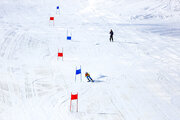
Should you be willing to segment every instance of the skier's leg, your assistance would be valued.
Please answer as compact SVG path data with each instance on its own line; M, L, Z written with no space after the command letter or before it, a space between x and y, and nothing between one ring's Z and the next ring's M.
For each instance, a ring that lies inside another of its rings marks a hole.
M87 76L88 81L90 81L89 76Z
M111 37L111 42L113 42L113 36L111 34L110 39Z
M93 80L89 75L90 80L93 82Z
M89 75L90 80L92 80L92 79Z

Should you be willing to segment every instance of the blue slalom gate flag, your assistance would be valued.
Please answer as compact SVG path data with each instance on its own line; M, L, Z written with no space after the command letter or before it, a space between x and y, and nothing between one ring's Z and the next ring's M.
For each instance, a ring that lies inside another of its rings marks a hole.
M79 76L80 74L81 83L82 81L82 77L81 66L80 67L78 70L76 66L76 68L75 81L76 83L76 76L78 75Z
M59 9L59 6L57 6L57 9Z
M76 75L81 74L81 69L77 70L76 71Z
M71 36L67 36L67 40L71 40Z

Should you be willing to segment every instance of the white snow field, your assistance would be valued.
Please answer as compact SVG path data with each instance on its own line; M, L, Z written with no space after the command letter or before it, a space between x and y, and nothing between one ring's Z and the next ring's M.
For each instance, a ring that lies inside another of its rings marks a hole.
M180 120L180 0L0 0L0 120ZM79 98L78 100L79 106L76 113L76 101L72 102L72 110L70 113L70 101L71 93L78 93ZM81 65L82 69L82 82L80 78L79 74L75 83L75 69ZM85 72L89 72L95 82L88 82L84 76ZM114 34L114 42L109 42L109 32L112 27ZM57 57L58 48L61 52L62 47L64 55L63 61ZM72 32L72 41L66 40L67 29ZM49 20L50 16L55 18L54 27ZM60 6L60 13L56 12L56 6Z

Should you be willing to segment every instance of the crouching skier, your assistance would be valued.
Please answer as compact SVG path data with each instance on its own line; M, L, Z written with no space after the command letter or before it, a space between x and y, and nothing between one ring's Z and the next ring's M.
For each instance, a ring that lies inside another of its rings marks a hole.
M85 76L88 80L88 82L92 81L93 82L95 81L91 78L89 73L87 72L86 71Z

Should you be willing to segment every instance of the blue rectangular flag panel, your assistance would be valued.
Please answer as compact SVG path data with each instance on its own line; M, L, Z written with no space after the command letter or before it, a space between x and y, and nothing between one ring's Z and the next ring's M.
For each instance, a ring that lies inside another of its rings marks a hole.
M76 74L81 74L81 69L77 70L76 69Z
M71 40L71 36L67 36L67 40Z

